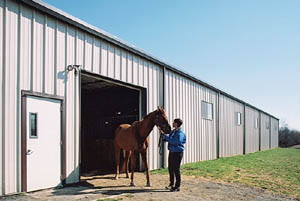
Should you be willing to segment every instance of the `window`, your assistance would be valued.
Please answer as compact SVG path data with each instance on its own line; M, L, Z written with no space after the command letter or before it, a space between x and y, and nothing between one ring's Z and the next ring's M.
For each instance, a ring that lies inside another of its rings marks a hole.
M30 123L29 121L30 126L29 130L30 134L30 138L35 138L39 137L37 135L37 113L29 113L30 115L29 114L30 118L29 116Z
M236 125L241 125L242 123L242 118L240 117L242 117L240 112L236 112L235 115L236 113L235 117L236 115L235 121L236 119Z
M270 127L269 122L265 122L266 129L269 129Z
M254 128L257 129L258 127L258 118L255 118L254 121Z
M201 114L203 119L212 120L213 120L213 104L211 103L207 103L209 102L202 101L201 104Z
M274 131L277 131L277 125L274 125Z

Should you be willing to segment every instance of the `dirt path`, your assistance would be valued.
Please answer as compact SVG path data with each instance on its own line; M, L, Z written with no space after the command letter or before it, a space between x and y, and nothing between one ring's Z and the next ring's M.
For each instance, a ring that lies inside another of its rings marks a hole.
M92 177L85 177L83 182L79 185L71 187L67 187L62 189L52 189L35 192L17 196L12 196L0 198L0 200L11 201L11 200L24 201L46 200L51 201L72 201L76 200L85 201L95 200L109 198L113 198L117 200L127 201L156 201L161 200L165 201L184 200L253 200L257 201L274 200L294 200L294 199L271 193L263 190L240 185L223 183L219 183L189 176L183 176L182 181L182 187L180 192L171 192L163 188L168 184L168 175L151 175L152 187L145 187L146 181L144 173L137 173L135 176L135 181L136 187L129 187L129 179L124 178L123 174L118 181L112 180L113 175L98 176Z

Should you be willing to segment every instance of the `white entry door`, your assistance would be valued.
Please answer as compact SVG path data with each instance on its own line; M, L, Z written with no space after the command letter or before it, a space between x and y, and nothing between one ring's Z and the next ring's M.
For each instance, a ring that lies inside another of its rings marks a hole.
M61 122L60 101L51 99L29 96L27 98L27 153L26 151L27 159L27 191L33 191L57 186L62 184L60 178L61 172Z

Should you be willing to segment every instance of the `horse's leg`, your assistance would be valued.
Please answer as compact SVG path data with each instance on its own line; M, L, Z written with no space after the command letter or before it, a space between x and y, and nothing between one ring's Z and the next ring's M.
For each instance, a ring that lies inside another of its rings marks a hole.
M117 180L119 175L119 171L120 159L120 148L119 146L115 144L114 146L115 150L115 156L116 168L116 172L115 179Z
M135 186L133 179L134 179L134 175L135 163L135 159L136 155L135 151L132 151L131 155L130 159L131 157L131 181L130 186Z
M128 166L129 160L131 153L131 151L126 151L125 160L124 159L125 168L126 178L129 178L128 170Z
M149 187L151 186L150 182L149 173L149 169L147 159L147 149L146 149L141 152L143 163L144 161L144 165L146 170L146 176L147 182L146 186Z

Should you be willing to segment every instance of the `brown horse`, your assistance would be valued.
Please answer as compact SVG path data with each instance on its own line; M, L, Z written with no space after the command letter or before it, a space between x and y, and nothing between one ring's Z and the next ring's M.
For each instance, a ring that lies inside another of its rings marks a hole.
M147 182L147 186L150 186L149 172L147 160L147 150L149 142L148 136L153 129L155 125L159 127L164 133L171 133L171 128L168 121L165 111L162 107L158 107L158 109L150 113L146 116L140 121L135 121L132 125L126 124L122 124L116 129L114 141L115 154L116 166L116 172L115 179L118 179L119 174L120 156L120 149L123 149L125 152L125 158L122 169L124 169L124 164L125 166L126 177L129 178L128 173L128 167L129 157L131 160L131 181L130 185L133 186L135 185L133 181L134 175L135 161L136 157L135 154L139 152L141 153L144 164L145 165Z

